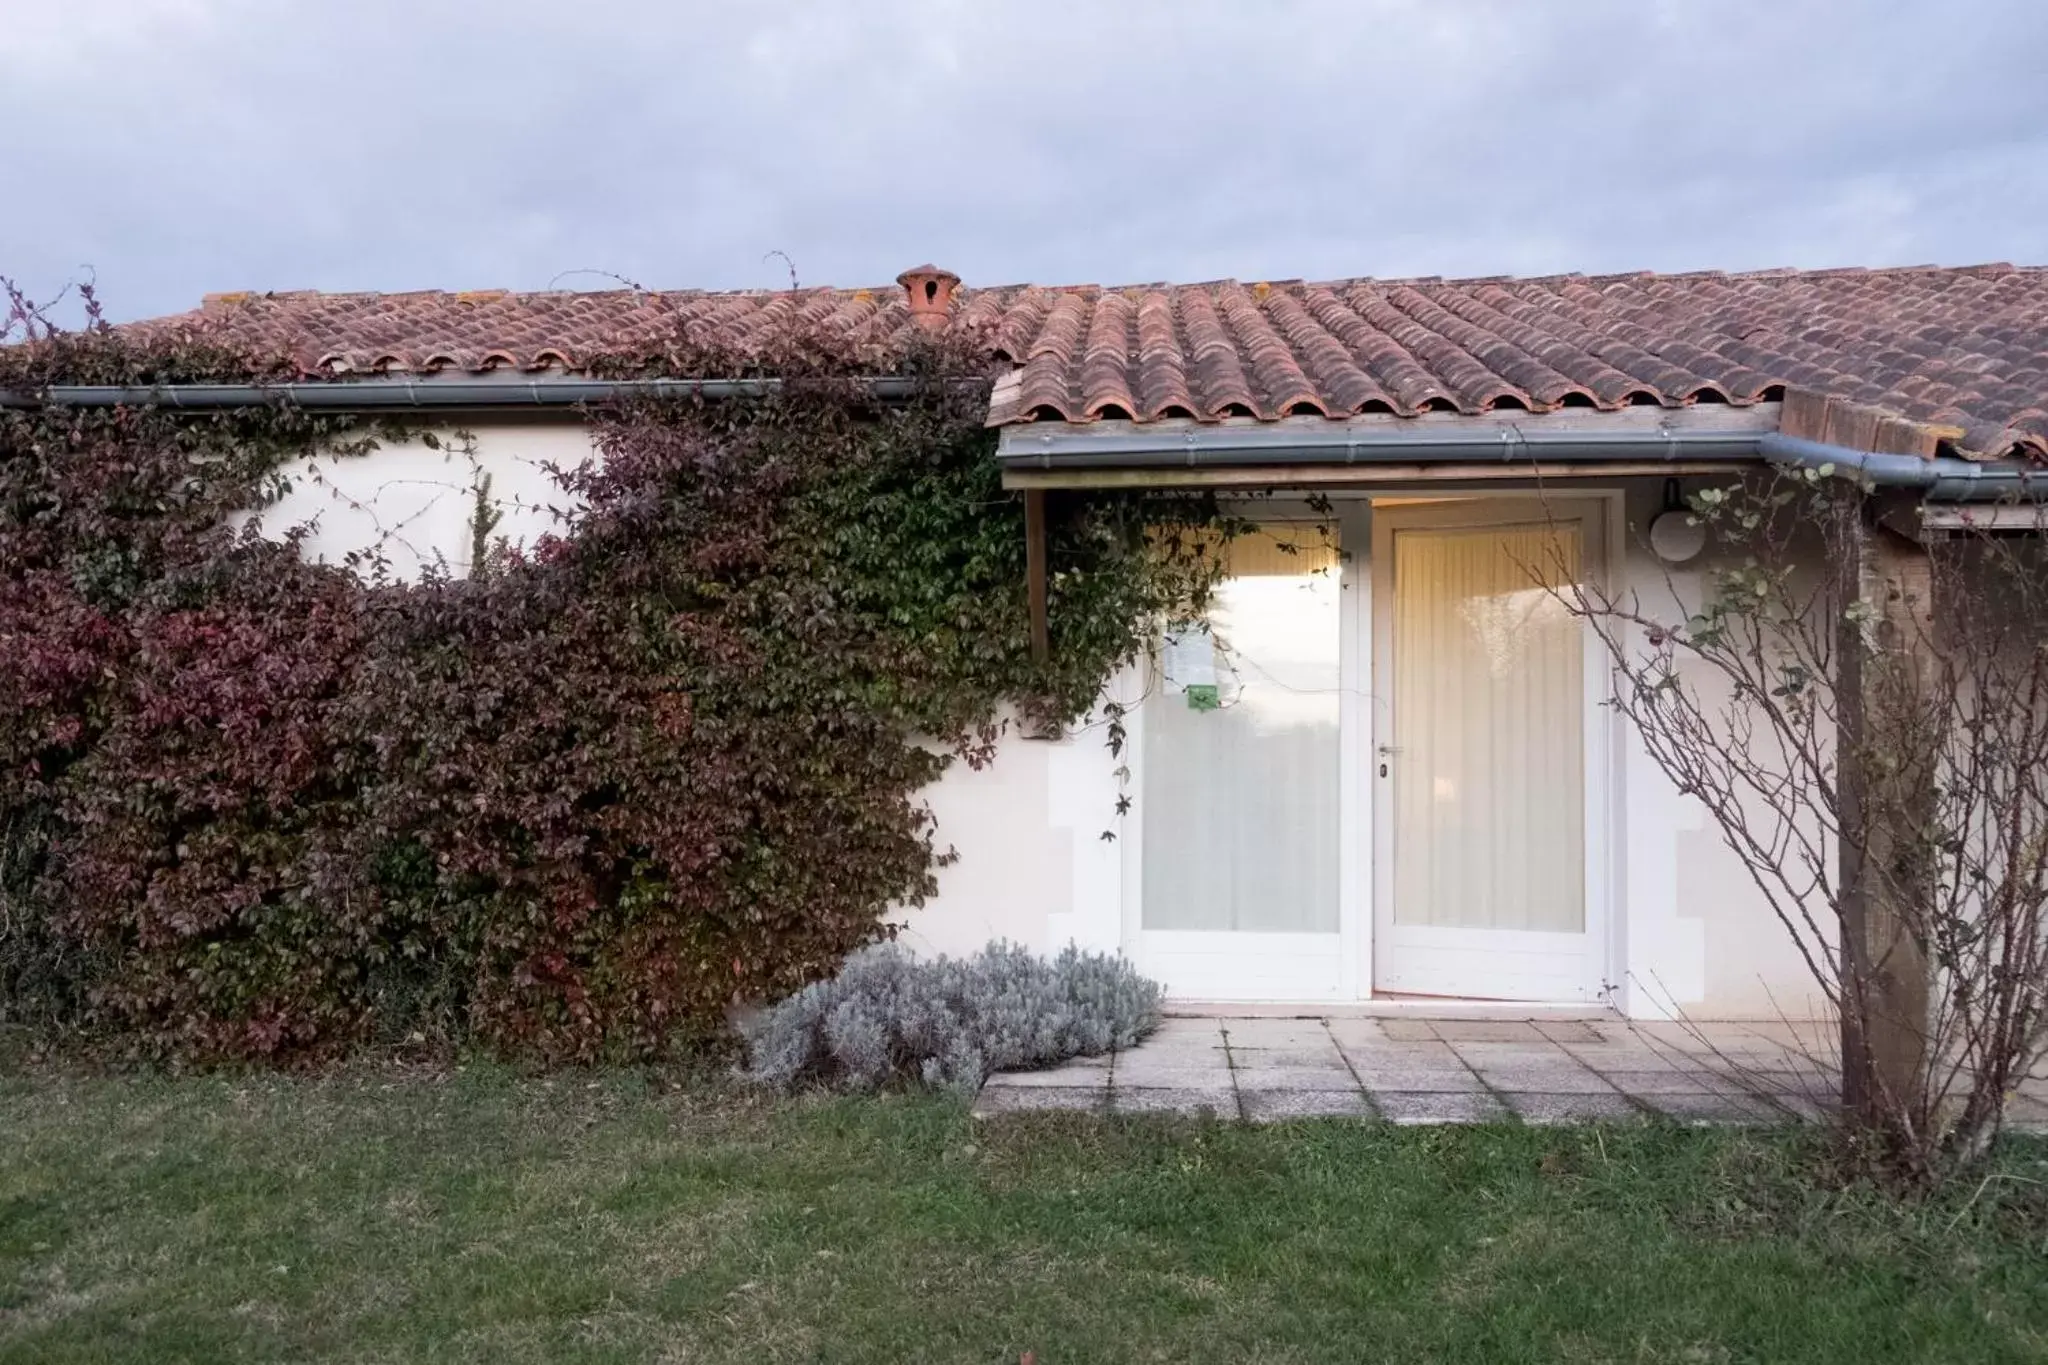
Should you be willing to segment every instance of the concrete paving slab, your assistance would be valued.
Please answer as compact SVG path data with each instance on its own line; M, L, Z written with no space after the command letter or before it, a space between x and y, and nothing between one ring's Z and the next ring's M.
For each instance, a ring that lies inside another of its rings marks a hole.
M1261 1119L1324 1114L1361 1115L1380 1102L1385 1116L1397 1122L1471 1122L1507 1116L1496 1091L1531 1123L1623 1118L1649 1108L1687 1122L1787 1121L1788 1114L1817 1115L1832 1107L1836 1075L1788 1049L1794 1031L1754 1025L1625 1024L1617 1021L1416 1016L1303 1018L1275 1013L1267 1017L1174 1018L1141 1045L1110 1058L1075 1059L1054 1068L993 1076L975 1109L978 1114L1053 1108L1121 1112L1200 1111ZM2048 1127L2048 1093L2015 1101L2014 1122ZM1706 1053L1711 1045L1731 1052L1725 1060Z
M1207 1112L1229 1120L1240 1116L1235 1092L1227 1087L1188 1087L1168 1089L1128 1088L1118 1087L1110 1095L1110 1112L1123 1114L1168 1112L1194 1114Z
M1674 1094L1709 1094L1730 1092L1733 1088L1727 1080L1697 1069L1660 1069L1635 1071L1606 1071L1601 1073L1609 1084L1623 1093L1639 1096Z
M1452 1050L1467 1063L1477 1064L1482 1061L1535 1064L1548 1063L1571 1064L1571 1056L1563 1047L1539 1039L1533 1042L1452 1042Z
M1767 1103L1792 1118L1805 1121L1820 1121L1834 1117L1839 1110L1839 1098L1835 1096L1804 1094L1781 1094L1764 1096Z
M1432 1039L1405 1043L1388 1041L1370 1043L1339 1041L1339 1050L1355 1065L1375 1064L1462 1067L1463 1062L1449 1044Z
M1576 1062L1601 1071L1621 1070L1643 1072L1661 1070L1691 1071L1701 1069L1706 1060L1695 1054L1687 1054L1668 1049L1653 1049L1646 1047L1600 1043L1596 1044L1565 1046L1562 1050Z
M1370 1117L1373 1113L1363 1091L1353 1090L1292 1090L1276 1091L1240 1090L1240 1098L1245 1117L1256 1123L1309 1117Z
M1083 1066L1065 1064L1038 1070L1001 1072L989 1077L987 1084L1000 1087L1045 1087L1106 1088L1110 1078L1110 1069L1107 1064Z
M1375 1090L1371 1094L1372 1105L1384 1119L1399 1124L1441 1124L1499 1121L1509 1116L1495 1098L1483 1092L1469 1093L1423 1093Z
M1221 1033L1217 1032L1205 1035L1179 1033L1164 1035L1156 1034L1141 1041L1136 1047L1122 1050L1125 1055L1135 1052L1162 1052L1167 1051L1200 1052L1221 1050L1225 1045Z
M1278 1048L1329 1045L1330 1033L1320 1020L1274 1019L1235 1019L1222 1021L1222 1032L1232 1048Z
M1483 1091L1485 1087L1477 1075L1464 1066L1357 1064L1353 1067L1358 1078L1369 1091L1382 1090L1423 1093L1466 1093Z
M1122 1069L1163 1066L1177 1069L1228 1065L1228 1051L1219 1044L1214 1046L1175 1043L1162 1045L1147 1044L1116 1054L1115 1066Z
M2007 1124L2026 1131L2035 1131L2048 1125L2048 1101L2023 1092L2009 1099L2007 1110Z
M1551 1042L1533 1021L1439 1020L1431 1022L1432 1031L1441 1040L1452 1043L1482 1043L1545 1045Z
M1142 1045L1175 1040L1200 1040L1217 1045L1221 1044L1221 1020L1214 1018L1194 1018L1169 1016L1162 1019L1156 1031L1148 1036Z
M1760 1054L1723 1053L1703 1055L1697 1059L1699 1065L1720 1074L1748 1076L1790 1076L1796 1073L1816 1074L1812 1068L1805 1067L1798 1059L1783 1053Z
M1025 1112L1062 1111L1102 1112L1109 1093L1107 1088L984 1086L972 1111L978 1117Z
M1661 1049L1673 1049L1688 1053L1697 1053L1708 1049L1712 1045L1699 1035L1698 1026L1674 1021L1633 1021L1604 1025L1595 1030L1612 1041L1630 1041Z
M1835 1064L1788 1056L1781 1056L1749 1060L1738 1060L1741 1071L1798 1081L1816 1082L1831 1087L1839 1087L1840 1069Z
M1604 1039L1603 1045L1634 1045L1657 1052L1693 1056L1727 1055L1731 1057L1757 1059L1787 1057L1832 1065L1836 1046L1823 1038L1802 1035L1794 1031L1762 1025L1737 1023L1691 1025L1667 1022L1638 1022L1624 1025L1604 1025L1597 1029Z
M1624 1096L1611 1090L1601 1093L1502 1092L1502 1097L1515 1114L1527 1123L1540 1124L1627 1119L1638 1116L1642 1112Z
M1339 1061L1329 1066L1309 1066L1287 1065L1236 1067L1234 1073L1239 1088L1256 1088L1266 1090L1291 1089L1341 1089L1356 1086L1351 1071Z
M1342 1071L1347 1069L1346 1060L1334 1044L1326 1041L1321 1047L1299 1046L1264 1048L1241 1048L1233 1046L1228 1050L1232 1066L1240 1071L1272 1067L1308 1067Z
M1833 1056L1839 1044L1828 1039L1804 1034L1784 1027L1760 1024L1702 1024L1694 1026L1694 1049L1738 1055L1828 1058Z
M1225 1066L1219 1065L1204 1067L1177 1067L1157 1066L1127 1069L1121 1067L1114 1073L1111 1084L1114 1089L1149 1089L1230 1088L1235 1084L1231 1071Z
M1638 1040L1637 1024L1631 1021L1613 1018L1584 1021L1584 1027L1601 1042L1633 1042Z
M1827 1107L1838 1103L1842 1090L1839 1078L1819 1078L1808 1075L1791 1075L1779 1073L1752 1073L1732 1083L1732 1088L1742 1092L1757 1093L1775 1101L1805 1107Z
M1229 1070L1232 1055L1223 1048L1187 1048L1181 1045L1155 1049L1148 1046L1116 1054L1116 1070L1139 1070L1163 1068L1170 1070L1199 1070L1205 1066L1216 1066Z
M1787 1115L1757 1098L1741 1095L1688 1093L1643 1095L1644 1102L1664 1116L1690 1124L1721 1124L1787 1122Z
M1550 1065L1512 1065L1496 1066L1478 1065L1475 1069L1485 1084L1496 1090L1530 1093L1546 1092L1556 1094L1590 1094L1615 1093L1615 1088L1595 1072L1585 1068Z
M1394 1040L1387 1035L1383 1026L1386 1021L1368 1018L1332 1018L1324 1021L1327 1032L1340 1047L1380 1047L1394 1045Z

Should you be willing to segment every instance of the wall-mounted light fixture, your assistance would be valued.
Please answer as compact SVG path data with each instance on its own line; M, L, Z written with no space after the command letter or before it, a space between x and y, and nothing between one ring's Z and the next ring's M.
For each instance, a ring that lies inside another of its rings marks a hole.
M1693 559L1704 549L1707 529L1694 513L1686 508L1680 495L1678 479L1673 478L1665 480L1663 509L1650 524L1648 535L1651 548L1666 563L1682 563Z

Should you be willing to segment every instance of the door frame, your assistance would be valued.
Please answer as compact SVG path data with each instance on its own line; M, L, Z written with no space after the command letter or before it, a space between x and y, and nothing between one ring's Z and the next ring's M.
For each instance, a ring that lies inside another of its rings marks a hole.
M1468 484L1331 492L1320 514L1304 499L1277 497L1245 500L1241 510L1258 520L1335 520L1340 531L1341 626L1339 958L1333 992L1310 1000L1232 991L1204 995L1173 988L1176 1000L1303 1003L1375 1000L1376 934L1382 875L1392 870L1380 847L1381 810L1372 759L1386 715L1377 687L1382 620L1391 627L1391 612L1382 611L1382 565L1391 566L1380 546L1379 513L1387 502L1472 501L1528 505L1562 497L1599 506L1605 548L1596 565L1609 586L1626 581L1626 489L1612 484L1572 490L1567 496L1539 488L1506 489ZM1589 932L1600 979L1584 1000L1529 1003L1619 1006L1621 989L1616 965L1626 961L1624 892L1623 786L1617 767L1623 752L1619 719L1606 704L1614 672L1603 647L1588 631L1585 796L1586 889ZM1120 848L1115 941L1125 957L1140 962L1145 811L1142 794L1146 739L1142 705L1132 702L1123 717L1125 740L1118 780L1136 802L1128 816L1113 821ZM1157 682L1157 660L1141 656L1130 665L1118 695L1143 697Z
M1370 723L1349 747L1359 751L1370 797L1370 901L1364 920L1370 927L1361 971L1362 999L1378 991L1382 936L1392 930L1394 817L1392 802L1379 799L1388 786L1377 778L1378 746L1390 740L1393 607L1392 535L1400 522L1455 524L1528 524L1532 511L1551 518L1567 504L1573 517L1595 529L1601 543L1581 561L1594 582L1606 587L1622 581L1625 516L1621 491L1601 489L1558 494L1532 489L1461 495L1391 494L1375 500L1370 534L1368 612ZM1613 670L1604 645L1592 630L1583 630L1582 704L1582 844L1586 951L1581 975L1562 998L1521 1001L1517 1003L1587 1005L1615 1003L1618 989L1612 964L1619 960L1616 890L1622 883L1618 866L1619 791L1613 767L1620 752L1610 700ZM1386 516L1410 500L1418 504L1411 515Z
M1132 961L1165 976L1171 999L1255 1003L1346 1003L1370 997L1371 842L1366 750L1355 738L1369 730L1368 668L1370 504L1364 497L1333 495L1326 501L1284 496L1244 500L1239 512L1257 523L1330 523L1337 529L1339 602L1338 861L1339 926L1336 935L1309 935L1143 930L1143 880L1145 809L1142 788L1147 737L1142 704L1130 705L1124 716L1124 781L1135 802L1131 818L1121 821L1121 952ZM1277 952L1285 939L1320 940L1313 954L1323 959L1293 979L1316 984L1279 994L1258 989L1270 976L1232 971L1233 949L1264 948ZM1140 698L1160 684L1157 655L1137 660Z

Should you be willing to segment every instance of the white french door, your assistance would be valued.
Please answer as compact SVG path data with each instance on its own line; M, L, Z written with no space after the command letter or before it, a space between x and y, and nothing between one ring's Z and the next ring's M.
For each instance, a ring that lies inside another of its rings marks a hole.
M1595 501L1475 500L1374 508L1374 717L1370 777L1375 815L1373 984L1378 991L1506 1000L1592 1002L1602 989L1597 859L1589 857L1589 829L1600 828L1593 772L1601 749L1599 644L1552 591L1598 572L1605 555L1601 505Z
M1205 620L1173 632L1137 718L1138 807L1142 829L1135 949L1140 965L1177 999L1334 1001L1356 992L1355 979L1347 970L1341 861L1345 649L1352 636L1335 520L1272 521L1222 547L1228 577L1218 588Z

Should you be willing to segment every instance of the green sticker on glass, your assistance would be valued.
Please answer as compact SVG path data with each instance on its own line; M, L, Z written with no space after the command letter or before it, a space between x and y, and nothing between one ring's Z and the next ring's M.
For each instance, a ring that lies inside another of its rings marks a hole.
M1189 709L1204 712L1219 709L1220 705L1219 687L1215 684L1193 684L1185 687L1185 695Z

